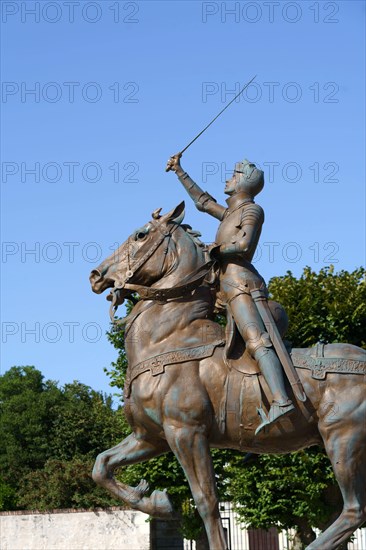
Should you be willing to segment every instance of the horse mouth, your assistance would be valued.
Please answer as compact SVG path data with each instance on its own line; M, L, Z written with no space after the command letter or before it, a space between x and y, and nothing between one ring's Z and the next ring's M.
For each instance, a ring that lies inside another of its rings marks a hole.
M97 270L96 269L91 272L89 279L91 284L92 291L96 293L96 294L100 294L104 292L107 288L110 288L114 286L114 281L111 279L103 277L101 273Z

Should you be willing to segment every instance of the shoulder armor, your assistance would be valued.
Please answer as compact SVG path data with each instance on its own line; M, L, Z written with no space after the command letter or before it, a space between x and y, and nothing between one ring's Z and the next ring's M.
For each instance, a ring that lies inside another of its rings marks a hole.
M241 226L248 225L262 225L264 221L264 212L262 208L257 204L253 203L249 203L244 205L241 211Z

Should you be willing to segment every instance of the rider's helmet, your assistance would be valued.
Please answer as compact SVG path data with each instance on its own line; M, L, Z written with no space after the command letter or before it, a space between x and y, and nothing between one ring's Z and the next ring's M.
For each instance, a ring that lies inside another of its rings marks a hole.
M254 163L252 163L245 159L243 162L239 162L235 164L234 173L240 174L240 176L236 183L235 192L238 193L240 192L252 197L256 196L264 187L264 172L256 167Z

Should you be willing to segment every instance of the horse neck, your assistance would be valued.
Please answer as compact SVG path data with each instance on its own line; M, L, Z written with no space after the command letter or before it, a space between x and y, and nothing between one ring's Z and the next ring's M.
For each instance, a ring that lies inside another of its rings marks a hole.
M193 238L189 236L183 228L178 227L172 236L172 240L169 246L171 251L167 253L169 258L167 268L163 276L151 286L155 288L172 288L179 285L181 281L188 279L190 275L196 272L205 262L205 254L202 248L195 242Z
M185 342L191 338L201 319L206 319L212 314L212 297L208 287L201 287L193 293L182 299L173 300L162 303L141 301L134 307L132 315L133 323L129 325L126 337L126 350L129 363L134 364L150 356L172 349L179 347L185 347ZM178 235L174 240L175 251L164 276L151 286L155 288L173 288L179 285L183 279L187 279L205 263L205 252L192 239L189 235Z

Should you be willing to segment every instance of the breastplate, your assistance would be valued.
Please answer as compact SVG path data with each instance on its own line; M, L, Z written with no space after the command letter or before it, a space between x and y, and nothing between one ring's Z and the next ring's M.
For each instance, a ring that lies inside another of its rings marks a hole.
M220 245L227 243L231 243L241 237L240 233L241 225L240 226L242 209L241 208L231 213L228 211L223 220L222 220L220 224L216 235L215 242Z

